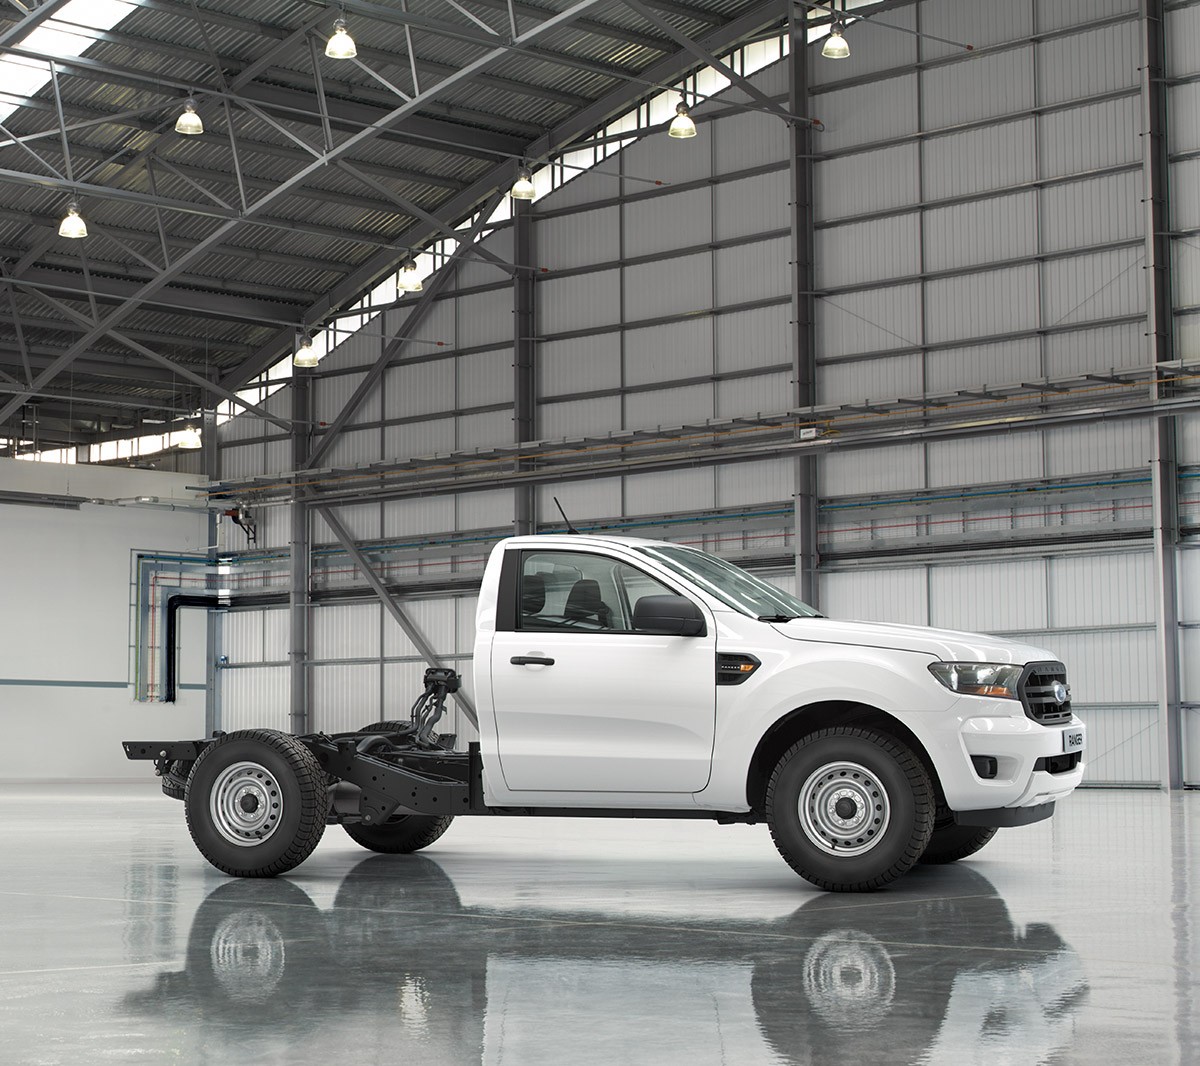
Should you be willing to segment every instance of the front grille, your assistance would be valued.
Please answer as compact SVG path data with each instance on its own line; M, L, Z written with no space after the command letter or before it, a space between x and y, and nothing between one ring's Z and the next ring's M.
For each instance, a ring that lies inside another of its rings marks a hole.
M1018 692L1026 714L1030 718L1042 724L1057 724L1070 721L1072 717L1071 704L1068 687L1066 700L1060 703L1055 691L1062 691L1056 686L1066 686L1066 669L1061 662L1040 662L1027 665L1019 683Z

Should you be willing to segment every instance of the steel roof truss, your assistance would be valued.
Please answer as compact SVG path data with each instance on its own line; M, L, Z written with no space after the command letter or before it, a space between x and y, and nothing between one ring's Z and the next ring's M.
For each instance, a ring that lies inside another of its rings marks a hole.
M256 201L245 214L245 220L261 214L273 204L304 183L322 166L347 156L355 149L386 131L394 128L442 92L489 68L509 53L506 46L492 49L414 99L405 102L379 121L349 138L322 158L314 161ZM106 319L92 328L34 381L35 388L41 388L54 378L97 339L106 334L114 335L114 328L147 300L209 251L222 243L225 238L242 224L242 219L231 219L220 226L110 313ZM522 47L563 26L573 23L586 11L596 6L602 0L579 0L565 10L546 19L513 42L513 47ZM16 395L0 408L0 423L5 422L29 396ZM217 386L228 397L237 395ZM207 388L213 383L200 379ZM278 422L275 416L268 415L271 421Z
M658 85L676 77L691 62L691 54L685 50L662 59L643 72L641 77L631 79L618 70L604 69L608 75L622 80L622 84L560 124L527 147L524 153L530 159L548 158L555 150L568 146L580 133L588 133L633 100L626 82L632 80L639 85ZM309 308L304 321L315 322L354 299L385 272L395 259L391 250L378 253L359 268L345 277L331 292ZM731 46L776 21L779 14L777 0L766 0L763 4L707 34L700 43L713 53ZM511 160L505 160L438 209L441 217L450 221L465 216L480 199L499 187L506 187L511 178ZM227 382L237 387L264 372L283 352L290 339L281 333L230 375ZM397 243L421 247L436 231L430 227L414 227L400 236ZM526 51L543 59L536 48Z
M419 219L440 231L443 235L459 241L463 233L424 209L387 189L382 183L358 170L353 164L342 160L337 164L339 168L364 184L386 197L407 214ZM468 254L473 258L482 259L498 267L510 276L516 272L516 266L479 244L473 242Z
M810 120L791 115L786 109L761 90L748 79L739 74L709 51L660 17L639 0L621 0L625 5L664 33L702 62L715 69L767 110L787 122Z

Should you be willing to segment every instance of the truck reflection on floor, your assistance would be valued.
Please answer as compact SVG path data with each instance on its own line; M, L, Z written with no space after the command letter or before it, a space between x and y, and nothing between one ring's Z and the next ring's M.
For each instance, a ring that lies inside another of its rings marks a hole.
M338 1056L368 1061L501 1064L652 1062L659 1063L910 1063L925 1066L1046 1062L1070 1043L1074 1014L1088 987L1077 955L1047 924L1017 928L990 882L966 866L938 871L937 892L862 901L821 894L782 920L679 921L537 908L463 907L453 881L435 861L421 856L376 856L359 863L343 880L330 911L319 910L303 890L288 881L232 881L218 887L199 907L190 931L185 970L159 974L152 988L126 997L126 1008L175 1031L184 1061L232 1061L235 1056L303 1063Z

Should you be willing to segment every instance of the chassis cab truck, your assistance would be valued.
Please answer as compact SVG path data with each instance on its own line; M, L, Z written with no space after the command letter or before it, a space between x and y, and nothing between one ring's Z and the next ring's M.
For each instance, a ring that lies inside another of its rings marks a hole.
M374 723L353 734L293 736L270 730L244 730L195 741L126 741L129 758L154 760L166 793L183 800L192 837L209 862L236 876L271 876L293 868L311 853L327 823L341 824L354 840L378 852L410 852L434 842L457 815L709 818L722 823L766 823L782 857L801 876L825 890L864 891L884 887L918 862L945 863L971 855L999 829L1046 819L1082 778L1085 728L1073 714L1064 666L1045 650L989 636L902 625L831 620L772 585L706 552L681 545L628 538L564 534L509 538L492 550L480 592L473 665L480 740L463 750L433 730L459 678L449 670L431 669L409 720Z

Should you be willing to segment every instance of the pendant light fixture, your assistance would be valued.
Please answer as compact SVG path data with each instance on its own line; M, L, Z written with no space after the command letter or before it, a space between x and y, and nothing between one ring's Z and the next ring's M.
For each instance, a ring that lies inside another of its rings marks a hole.
M357 53L355 42L348 32L345 17L339 17L334 24L334 31L327 43L325 51L326 56L333 59L351 59L356 57Z
M293 358L293 366L301 368L315 368L318 364L319 360L313 348L311 336L307 332L298 331L296 335L296 348Z
M510 191L510 198L530 201L534 199L536 192L533 184L531 171L528 167L523 165L518 170L516 179Z
M850 56L850 47L844 36L844 26L841 20L837 20L832 26L822 48L821 54L824 58L835 59L844 59Z
M67 212L60 224L58 232L60 236L73 239L79 239L87 237L88 233L86 222L80 214L78 203L73 200L69 205Z
M203 442L200 432L193 426L189 425L179 432L175 445L181 449L190 450L197 450L203 447Z
M683 99L676 106L676 114L669 126L668 131L669 137L681 139L695 137L697 133L695 124Z
M176 132L185 135L198 135L204 132L203 122L196 110L194 98L189 96L185 103L184 109L177 120L174 128Z
M414 260L410 257L402 262L398 276L397 285L401 292L421 292L423 288L422 281L418 274L418 268Z

